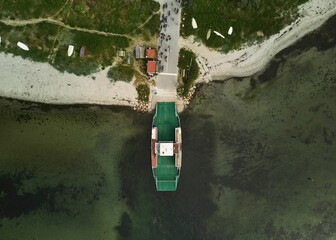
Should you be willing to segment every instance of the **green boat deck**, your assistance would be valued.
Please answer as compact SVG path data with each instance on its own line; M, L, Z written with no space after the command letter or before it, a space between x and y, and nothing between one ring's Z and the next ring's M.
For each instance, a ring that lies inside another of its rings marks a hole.
M174 102L158 102L156 106L156 113L153 119L153 127L157 127L158 131L158 142L175 142L175 128L180 127L179 118L177 114L176 107ZM175 156L161 156L157 155L157 167L153 169L153 172L156 183L156 187L158 191L175 191L177 187L177 184L179 176L179 170L175 166Z

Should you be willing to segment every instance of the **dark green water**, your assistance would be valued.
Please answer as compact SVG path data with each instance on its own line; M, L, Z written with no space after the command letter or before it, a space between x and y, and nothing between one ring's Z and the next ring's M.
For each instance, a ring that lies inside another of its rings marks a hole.
M1 99L0 107L0 239L72 239L298 239L336 239L336 123L336 76L335 17L326 27L278 55L270 66L263 74L250 78L231 80L224 83L212 83L199 89L189 109L181 115L183 130L184 150L182 172L177 193L156 193L152 177L149 147L151 115L138 114L124 108L78 107L61 107L45 106Z

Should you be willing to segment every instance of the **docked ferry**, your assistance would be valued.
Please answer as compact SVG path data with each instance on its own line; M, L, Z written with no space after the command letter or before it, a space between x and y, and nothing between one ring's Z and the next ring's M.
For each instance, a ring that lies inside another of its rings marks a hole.
M179 117L177 113L175 102L158 102L156 105L156 111L153 118L151 140L151 157L152 169L155 181L157 191L176 191L181 169L182 157L182 136Z

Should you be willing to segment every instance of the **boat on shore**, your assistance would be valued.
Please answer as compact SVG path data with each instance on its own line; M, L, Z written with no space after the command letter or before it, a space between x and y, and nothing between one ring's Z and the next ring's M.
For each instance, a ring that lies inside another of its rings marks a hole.
M196 20L193 18L192 19L192 25L193 29L197 29L198 27Z
M80 50L80 57L83 58L85 57L86 51L86 47L84 46L82 46Z
M175 102L158 102L156 105L156 111L153 118L151 138L151 156L152 170L157 191L176 191L181 169L182 157L182 134L179 117L177 113Z
M232 35L233 31L233 27L231 25L228 31L228 35Z
M21 42L17 42L17 46L26 51L29 51L29 49L27 45Z
M74 48L74 46L73 45L69 45L68 47L67 54L69 57L73 54Z
M225 36L224 36L220 33L217 31L213 31L216 35L221 37L221 38L225 39Z

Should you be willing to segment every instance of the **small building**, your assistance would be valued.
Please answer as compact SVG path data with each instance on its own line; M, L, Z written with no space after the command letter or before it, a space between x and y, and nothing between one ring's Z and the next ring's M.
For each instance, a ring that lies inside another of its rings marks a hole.
M151 48L147 48L146 51L146 58L152 59L156 58L156 50Z
M148 61L147 64L147 73L150 75L152 75L156 73L156 61Z
M125 57L125 51L123 50L119 50L118 52L118 56L121 57Z
M128 53L127 62L128 65L131 65L132 64L134 59L132 53L130 53L132 52Z
M145 50L143 46L137 45L135 49L135 53L136 59L141 59L145 58Z

